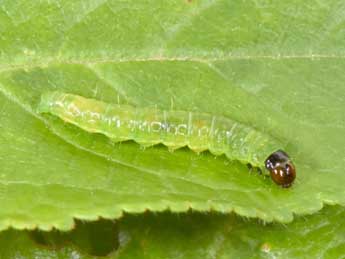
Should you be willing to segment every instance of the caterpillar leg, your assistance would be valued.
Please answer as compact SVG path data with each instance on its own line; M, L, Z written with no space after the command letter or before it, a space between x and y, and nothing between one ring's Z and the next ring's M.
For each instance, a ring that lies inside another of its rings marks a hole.
M259 167L255 167L253 166L249 163L245 164L247 165L247 169L248 168L250 173L255 172L256 172L260 175L263 175L263 169Z
M259 175L262 175L263 174L262 169L258 167L257 170Z
M149 148L155 145L159 144L160 143L152 142L140 142L139 145L140 143L140 148L143 149Z
M248 163L246 164L248 169L251 174L253 170L253 166L250 164Z
M188 145L189 148L195 152L195 153L200 154L200 153L205 151L209 149L208 148L200 146L201 147L192 147Z
M168 146L168 148L169 152L173 152L178 149L182 147L180 146Z
M123 141L128 141L128 139L116 138L111 138L111 140L110 138L111 142L116 143L125 142Z

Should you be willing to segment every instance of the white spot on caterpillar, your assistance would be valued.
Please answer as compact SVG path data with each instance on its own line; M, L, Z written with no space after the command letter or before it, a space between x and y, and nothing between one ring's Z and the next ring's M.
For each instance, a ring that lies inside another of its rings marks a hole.
M152 124L150 125L152 132L160 132L162 128L162 124L161 122L157 122L155 121L150 123Z
M175 134L177 135L186 136L188 133L188 128L186 124L181 124L177 126Z
M67 107L67 111L71 116L80 117L82 113L81 113L79 109L74 103L70 103ZM61 107L64 107L62 102L57 102L57 105Z

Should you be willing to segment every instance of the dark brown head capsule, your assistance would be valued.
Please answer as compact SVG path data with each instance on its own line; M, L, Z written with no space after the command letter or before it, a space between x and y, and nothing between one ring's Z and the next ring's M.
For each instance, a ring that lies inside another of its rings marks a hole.
M265 164L266 169L270 171L270 174L272 179L276 184L280 185L285 188L290 187L292 184L296 176L296 172L295 167L289 157L284 151L280 150L277 151L273 153L266 159Z

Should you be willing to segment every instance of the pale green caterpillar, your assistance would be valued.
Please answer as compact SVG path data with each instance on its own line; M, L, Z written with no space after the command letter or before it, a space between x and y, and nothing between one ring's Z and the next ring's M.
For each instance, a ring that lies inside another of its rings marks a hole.
M152 108L137 108L132 106L112 104L71 94L54 91L43 94L38 108L38 112L54 114L65 121L73 124L88 132L104 134L115 142L131 140L145 146L150 146L161 143L173 150L185 146L196 152L208 150L215 155L225 154L230 160L238 160L253 167L264 168L265 159L271 154L282 147L281 143L270 136L245 125L222 116L216 116L205 113L187 112L189 111L160 110Z

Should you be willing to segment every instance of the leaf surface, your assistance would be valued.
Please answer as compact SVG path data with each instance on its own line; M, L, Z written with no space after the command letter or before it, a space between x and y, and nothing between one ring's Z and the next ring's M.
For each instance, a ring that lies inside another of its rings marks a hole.
M324 259L343 258L345 251L345 245L343 235L345 228L344 220L345 212L343 207L336 206L332 207L328 206L317 214L305 217L298 217L293 223L286 225L277 223L264 225L255 220L247 220L234 215L192 213L174 214L168 213L132 215L127 215L115 223L110 221L101 221L90 223L78 222L75 229L71 232L64 233L58 232L29 232L9 230L0 234L1 257L10 259L21 258L33 259L38 258L67 258L94 259L101 255L108 259L143 258L232 258L251 258L255 259L272 258L282 259L289 258L317 258Z
M295 214L313 213L322 207L324 203L345 204L345 175L343 171L345 148L344 83L345 55L343 31L344 4L338 0L329 1L327 5L315 0L307 2L298 0L281 3L270 3L266 1L171 1L163 4L159 1L74 1L44 2L7 0L0 5L0 199L0 230L8 227L49 229L54 227L65 230L73 226L73 219L117 218L125 211L138 213L147 210L180 212L192 209L202 211L234 212L249 217L258 217L266 221L290 222ZM84 132L51 116L43 116L35 111L40 97L44 91L56 89L113 103L126 103L139 107L157 107L163 109L177 109L223 115L267 133L286 143L286 151L291 155L297 168L297 180L293 187L285 190L273 184L270 179L250 172L245 165L219 157L215 157L206 152L199 155L185 148L171 154L165 147L159 146L144 150L134 143L115 144L103 136Z

